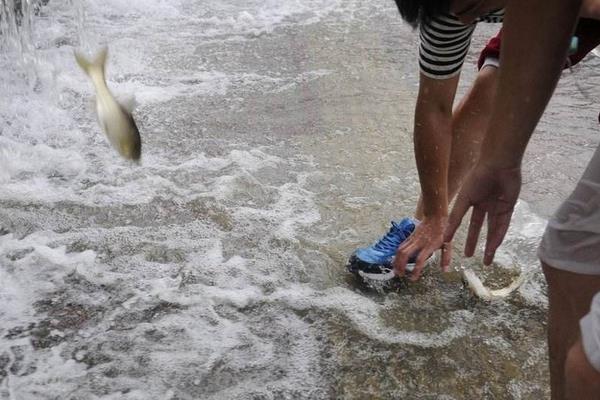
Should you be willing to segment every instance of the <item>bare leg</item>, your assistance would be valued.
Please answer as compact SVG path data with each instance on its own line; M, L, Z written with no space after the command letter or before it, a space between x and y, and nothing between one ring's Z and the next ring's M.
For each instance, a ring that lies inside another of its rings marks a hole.
M565 400L565 361L568 351L575 343L580 335L579 326L579 320L588 313L593 296L600 290L600 275L583 275L554 268L542 262L542 266L548 285L549 311L548 320L548 341L552 400Z
M448 201L451 201L459 189L463 179L478 158L482 140L486 131L496 90L498 72L496 67L486 66L480 70L472 86L453 112L452 129L452 144L449 167L448 186ZM415 214L416 219L422 219L423 214L422 201L420 197Z
M600 372L595 369L590 363L586 354L581 340L579 340L569 349L565 363L565 386L566 398L570 400L600 400Z

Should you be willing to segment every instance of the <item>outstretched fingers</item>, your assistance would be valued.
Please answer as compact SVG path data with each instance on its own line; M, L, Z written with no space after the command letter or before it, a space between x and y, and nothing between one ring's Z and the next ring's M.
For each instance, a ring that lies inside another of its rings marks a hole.
M486 214L484 210L476 206L473 206L467 237L465 245L465 251L464 253L466 257L472 257L475 251L477 243L481 230Z
M460 225L464 216L468 210L471 206L470 201L466 197L459 194L450 214L448 219L448 223L445 230L444 235L444 243L448 243L452 241L453 238L456 231ZM449 265L449 259L448 262Z
M452 243L450 242L445 241L442 245L441 250L441 257L440 266L443 272L448 272L452 256Z
M490 265L493 261L497 248L501 245L508 229L511 219L513 210L511 209L507 211L499 214L488 214L488 232L484 254L484 265Z

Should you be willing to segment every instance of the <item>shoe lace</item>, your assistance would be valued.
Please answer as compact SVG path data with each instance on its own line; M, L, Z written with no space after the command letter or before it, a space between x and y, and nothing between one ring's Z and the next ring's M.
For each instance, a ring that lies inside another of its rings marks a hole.
M403 228L398 224L392 220L392 226L388 232L373 246L374 249L382 251L387 252L391 250L395 250L401 242L405 240L409 233L410 232L405 232Z

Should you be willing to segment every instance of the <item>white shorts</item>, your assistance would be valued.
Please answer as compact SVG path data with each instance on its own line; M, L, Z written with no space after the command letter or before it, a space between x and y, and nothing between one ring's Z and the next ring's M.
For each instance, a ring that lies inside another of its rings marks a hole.
M590 312L583 318L580 321L581 334L583 347L588 360L594 367L594 368L600 372L600 292L593 297Z
M591 275L600 275L600 145L596 150L586 170L573 192L559 208L549 221L538 252L539 258L551 267L580 274Z

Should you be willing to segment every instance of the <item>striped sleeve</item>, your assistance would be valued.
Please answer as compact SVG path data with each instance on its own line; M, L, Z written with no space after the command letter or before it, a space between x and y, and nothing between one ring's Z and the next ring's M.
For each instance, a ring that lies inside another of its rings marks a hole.
M464 25L454 17L450 15L443 15L431 19L425 23L420 24L420 44L419 57L420 69L423 74L434 79L447 79L459 73L469 48L472 34L475 28L476 24Z

